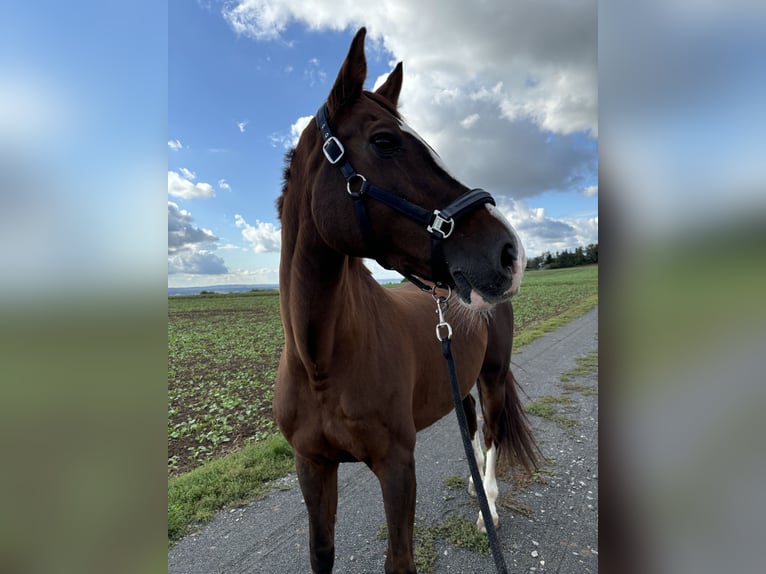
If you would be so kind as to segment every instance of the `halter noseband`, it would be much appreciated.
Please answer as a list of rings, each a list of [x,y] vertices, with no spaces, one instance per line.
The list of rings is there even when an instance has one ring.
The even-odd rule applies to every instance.
[[[431,260],[433,279],[438,286],[449,284],[450,273],[442,251],[442,242],[452,234],[456,226],[456,222],[480,206],[488,203],[495,205],[494,198],[487,192],[481,189],[474,189],[460,196],[444,209],[429,211],[368,182],[364,176],[355,171],[345,156],[345,150],[341,143],[332,133],[329,126],[326,102],[319,109],[314,117],[323,139],[323,153],[330,164],[338,166],[346,181],[347,192],[352,197],[357,220],[366,243],[372,247],[375,243],[373,231],[370,225],[364,197],[369,196],[375,199],[424,226],[431,237]],[[423,283],[407,275],[410,281],[424,289]],[[381,265],[387,266],[376,258]]]

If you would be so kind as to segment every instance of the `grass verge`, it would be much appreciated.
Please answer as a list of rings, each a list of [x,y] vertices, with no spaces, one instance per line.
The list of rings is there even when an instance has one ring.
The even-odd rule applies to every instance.
[[[595,293],[568,308],[559,314],[542,320],[536,323],[527,326],[519,333],[514,336],[513,352],[517,352],[520,348],[545,335],[565,325],[574,319],[583,315],[598,305],[598,294]]]
[[[293,452],[282,435],[275,435],[267,440],[248,444],[235,453],[210,461],[189,472],[169,479],[168,490],[168,540],[172,543],[189,532],[192,524],[200,524],[210,520],[220,508],[246,503],[261,497],[271,490],[270,482],[285,475],[294,470]]]

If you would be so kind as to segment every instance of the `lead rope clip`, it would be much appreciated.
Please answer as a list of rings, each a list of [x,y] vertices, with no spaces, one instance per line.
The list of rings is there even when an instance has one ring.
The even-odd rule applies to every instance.
[[[449,306],[448,302],[451,297],[452,293],[451,287],[447,286],[448,292],[447,296],[438,296],[436,293],[436,287],[434,286],[430,293],[436,304],[436,312],[438,315],[439,322],[436,326],[436,336],[439,341],[450,340],[452,337],[452,326],[445,320],[444,315]]]

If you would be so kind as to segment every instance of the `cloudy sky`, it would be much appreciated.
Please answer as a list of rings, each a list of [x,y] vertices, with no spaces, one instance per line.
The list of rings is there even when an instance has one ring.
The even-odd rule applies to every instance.
[[[175,286],[277,282],[281,234],[274,204],[280,192],[284,157],[329,91],[358,26],[367,26],[368,90],[383,80],[398,60],[404,62],[405,77],[400,102],[403,116],[439,153],[452,172],[468,186],[488,189],[519,232],[530,257],[598,242],[598,195],[597,30],[595,1],[475,2],[353,0],[319,4],[308,0],[246,0],[235,2],[170,0],[168,10],[168,285]],[[380,278],[396,276],[373,265],[373,273]]]

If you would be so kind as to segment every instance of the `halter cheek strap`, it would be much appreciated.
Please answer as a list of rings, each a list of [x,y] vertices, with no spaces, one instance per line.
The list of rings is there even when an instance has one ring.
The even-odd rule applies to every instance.
[[[493,197],[486,190],[474,189],[462,195],[443,209],[429,211],[370,183],[352,167],[346,156],[345,150],[341,142],[333,134],[329,126],[327,106],[323,104],[316,113],[315,120],[323,139],[323,153],[330,164],[337,165],[346,181],[346,190],[353,200],[356,217],[366,244],[374,251],[376,243],[374,233],[371,227],[364,198],[369,196],[422,225],[431,236],[431,260],[433,279],[436,284],[441,286],[451,283],[451,278],[442,248],[442,242],[452,235],[459,220],[480,206],[488,203],[495,205]],[[376,257],[380,265],[387,266]]]

